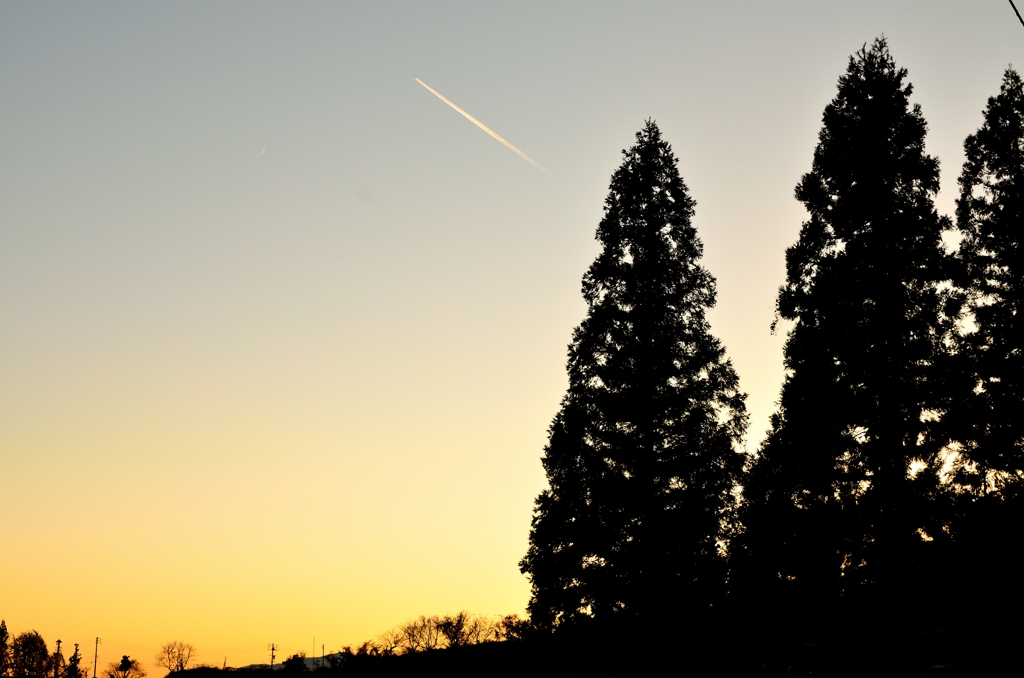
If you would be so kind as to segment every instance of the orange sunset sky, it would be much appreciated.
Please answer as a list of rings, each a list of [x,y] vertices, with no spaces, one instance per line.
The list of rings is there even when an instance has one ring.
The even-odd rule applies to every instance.
[[[196,645],[200,661],[234,666],[268,661],[267,643],[280,644],[279,656],[356,644],[421,613],[522,614],[530,591],[516,564],[525,552],[533,500],[545,485],[539,457],[565,385],[565,346],[585,311],[579,279],[597,251],[594,236],[611,172],[647,117],[657,120],[697,204],[695,223],[705,246],[705,266],[718,278],[719,304],[710,317],[749,394],[749,450],[757,449],[780,386],[782,333],[771,335],[775,291],[784,278],[784,253],[805,218],[792,190],[810,164],[822,112],[852,51],[884,33],[898,64],[906,67],[930,127],[927,150],[942,161],[941,211],[951,214],[964,137],[976,129],[1008,63],[1024,63],[1024,31],[1005,1],[748,2],[385,3],[5,3],[0,6],[0,589],[0,613],[12,634],[36,628],[49,642],[80,643],[89,664],[98,635],[100,667],[127,653],[151,666],[159,645],[176,638]],[[549,170],[550,177],[493,139],[415,82],[417,76]]]

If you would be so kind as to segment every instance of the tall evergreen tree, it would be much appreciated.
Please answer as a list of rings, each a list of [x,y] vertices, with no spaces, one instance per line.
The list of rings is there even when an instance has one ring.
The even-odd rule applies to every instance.
[[[585,618],[653,618],[663,609],[681,604],[702,605],[725,581],[720,549],[742,458],[739,449],[746,422],[744,395],[738,391],[738,379],[718,340],[711,335],[705,313],[715,302],[715,279],[698,263],[703,249],[691,221],[695,204],[678,172],[676,159],[655,123],[648,120],[612,177],[597,237],[603,249],[583,278],[583,293],[588,305],[587,317],[574,332],[568,359],[569,388],[552,424],[543,462],[550,488],[537,498],[528,551],[520,565],[533,584],[529,609],[534,625],[549,627]]]
[[[976,330],[962,336],[961,351],[968,359],[972,376],[966,430],[960,435],[970,466],[962,468],[957,480],[970,488],[972,495],[983,495],[1009,481],[1019,481],[1024,473],[1024,418],[1020,417],[1024,404],[1024,83],[1012,68],[1006,70],[999,95],[989,99],[982,127],[964,142],[966,160],[959,180],[961,192],[957,205],[957,226],[963,237],[959,251],[965,274],[963,284]]]
[[[5,677],[10,675],[11,667],[11,654],[10,637],[5,620],[0,620],[0,677]]]
[[[79,644],[75,642],[73,654],[69,657],[66,668],[64,672],[64,678],[87,678],[87,674],[81,666],[82,656],[79,648]]]
[[[1024,113],[1024,83],[1012,67],[1005,72],[999,95],[989,99],[981,128],[965,140],[965,162],[960,179],[961,194],[957,203],[957,225],[962,237],[958,255],[960,279],[957,288],[967,319],[964,331],[953,333],[955,353],[948,358],[959,381],[951,387],[944,432],[959,445],[959,456],[954,459],[951,487],[957,491],[956,511],[950,530],[954,538],[952,570],[958,575],[951,583],[959,587],[961,599],[977,610],[976,582],[985,581],[989,590],[997,591],[1001,605],[1024,596],[1017,567],[1018,536],[1024,515],[1024,337]]]
[[[741,563],[752,572],[777,583],[792,595],[802,590],[820,600],[864,584],[883,584],[886,593],[904,592],[911,582],[911,562],[937,531],[929,505],[939,483],[934,472],[939,445],[930,439],[927,419],[934,418],[937,384],[934,367],[941,316],[938,286],[947,276],[948,260],[940,240],[947,221],[937,215],[933,202],[939,180],[938,161],[924,153],[926,125],[919,106],[908,104],[912,89],[904,69],[896,67],[884,38],[852,55],[833,100],[826,108],[811,171],[801,178],[795,193],[809,213],[796,243],[786,252],[787,278],[777,297],[778,317],[793,322],[784,351],[787,374],[769,433],[745,484],[744,533]]]

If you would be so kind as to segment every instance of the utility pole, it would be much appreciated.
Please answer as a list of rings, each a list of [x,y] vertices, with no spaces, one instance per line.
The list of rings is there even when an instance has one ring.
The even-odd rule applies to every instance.
[[[278,649],[274,643],[270,643],[272,644],[268,644],[268,648],[271,652],[271,670],[273,670],[276,649]]]
[[[102,641],[100,637],[96,637],[95,642],[94,660],[93,669],[93,678],[96,678],[97,665],[98,657],[98,646]]]

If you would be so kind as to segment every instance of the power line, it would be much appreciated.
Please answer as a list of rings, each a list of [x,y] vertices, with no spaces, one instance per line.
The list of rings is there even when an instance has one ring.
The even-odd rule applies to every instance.
[[[264,646],[258,644],[256,645],[204,647],[196,648],[196,653],[220,653],[224,651],[233,652],[258,651]],[[107,639],[104,643],[115,647],[134,649],[137,650],[149,650],[158,651],[162,649],[162,646],[151,646],[151,645]]]
[[[1010,3],[1018,19],[1022,25],[1023,27],[1024,25],[1024,17],[1023,19],[1020,13],[1017,9],[1013,1],[1014,0],[1009,0]]]
[[[106,644],[112,648],[116,648],[120,651],[128,650],[134,652],[156,652],[163,648],[159,646],[152,646],[143,644],[127,643],[115,641],[105,640],[104,644]]]

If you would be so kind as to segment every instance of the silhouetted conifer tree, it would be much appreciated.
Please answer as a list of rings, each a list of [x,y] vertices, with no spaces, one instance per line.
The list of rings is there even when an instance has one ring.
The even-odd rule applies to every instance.
[[[10,637],[5,620],[0,620],[0,677],[5,677],[10,675],[11,665],[11,654]]]
[[[676,160],[655,123],[648,121],[611,179],[604,215],[596,233],[603,249],[583,278],[583,293],[588,305],[587,317],[574,333],[568,360],[569,388],[552,424],[543,462],[550,488],[537,498],[528,551],[520,565],[533,584],[529,609],[533,623],[544,629],[589,616],[604,620],[620,613],[652,620],[662,609],[678,613],[678,604],[704,605],[723,585],[724,572],[719,553],[724,523],[733,504],[733,488],[743,460],[739,447],[746,423],[744,396],[738,389],[738,379],[718,340],[711,335],[705,313],[715,302],[715,279],[698,263],[703,247],[691,222],[694,204],[678,172]]]
[[[936,470],[939,445],[930,438],[927,420],[933,418],[938,386],[934,368],[940,329],[940,282],[947,278],[948,262],[940,238],[948,223],[937,215],[933,202],[939,180],[938,161],[924,153],[926,124],[919,107],[908,104],[912,89],[904,69],[896,67],[883,37],[854,54],[838,84],[838,94],[826,108],[811,171],[797,184],[796,195],[810,213],[797,242],[786,252],[787,280],[778,293],[777,316],[793,322],[784,350],[787,374],[768,436],[746,482],[741,568],[760,576],[760,586],[778,582],[789,595],[802,591],[821,600],[857,590],[897,595],[912,589],[912,563],[925,543],[939,532],[932,504],[938,485]]]
[[[977,329],[964,335],[962,347],[973,363],[971,431],[965,435],[967,459],[977,465],[961,473],[957,480],[970,486],[972,494],[981,495],[1024,472],[1024,367],[1024,85],[1015,70],[1006,70],[999,96],[989,99],[982,127],[964,142],[966,159],[960,181],[961,194],[957,204],[958,227],[963,236],[959,252],[966,273],[964,285],[968,294],[968,307]]]
[[[79,643],[74,643],[74,653],[69,657],[66,668],[64,672],[64,678],[87,678],[86,673],[82,668],[81,665],[82,656],[79,649]]]
[[[959,181],[961,192],[957,205],[957,226],[963,237],[959,250],[961,300],[965,301],[966,330],[954,335],[956,352],[950,359],[953,373],[962,378],[950,392],[949,420],[944,429],[959,446],[960,455],[952,461],[952,485],[958,492],[958,510],[952,527],[956,542],[956,571],[961,590],[974,588],[982,577],[1004,602],[1012,589],[1022,596],[1016,565],[1017,538],[1024,515],[1024,297],[1024,83],[1012,67],[1005,72],[999,95],[989,99],[981,128],[965,140],[965,164]]]

